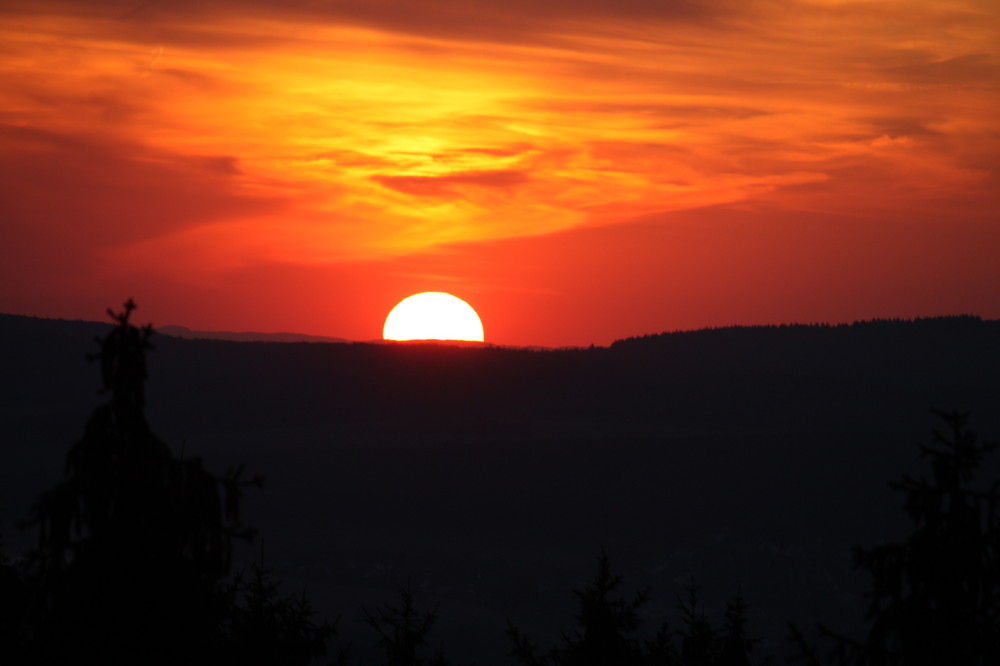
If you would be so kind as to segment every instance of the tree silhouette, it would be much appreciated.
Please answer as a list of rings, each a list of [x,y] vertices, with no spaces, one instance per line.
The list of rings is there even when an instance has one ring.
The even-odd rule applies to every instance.
[[[680,640],[680,653],[673,662],[666,658],[657,662],[664,665],[693,666],[750,666],[750,652],[758,641],[747,636],[748,607],[739,589],[726,606],[724,627],[721,632],[713,627],[698,600],[699,587],[692,577],[685,588],[685,595],[678,599],[678,608],[681,614],[682,628],[678,633]]]
[[[720,651],[716,664],[720,666],[750,666],[751,662],[749,656],[757,640],[748,638],[746,629],[748,608],[742,596],[742,592],[738,590],[735,596],[727,605],[725,613],[725,625],[724,634],[721,639]]]
[[[326,654],[329,640],[336,632],[336,624],[314,621],[315,612],[305,594],[282,596],[278,584],[271,579],[271,570],[264,567],[262,554],[260,563],[251,565],[249,576],[239,574],[227,588],[231,606],[226,623],[226,659],[231,663],[243,666],[304,666]],[[343,664],[346,660],[346,652],[340,652],[334,663]]]
[[[641,641],[636,635],[643,622],[640,611],[650,598],[647,590],[638,591],[632,598],[622,597],[618,591],[622,582],[621,577],[612,573],[608,557],[602,549],[595,578],[587,587],[574,593],[579,603],[579,611],[576,617],[578,629],[572,636],[563,635],[563,645],[544,652],[508,620],[507,634],[514,646],[509,655],[527,666],[631,666],[749,666],[749,652],[755,641],[746,636],[747,607],[739,592],[727,606],[725,631],[721,636],[713,627],[698,602],[699,586],[691,579],[678,603],[683,629],[673,633],[666,623],[662,624],[652,639]],[[679,650],[673,639],[675,635],[681,640]]]
[[[975,487],[975,473],[997,443],[980,443],[966,425],[968,414],[934,411],[946,422],[946,432],[933,431],[933,445],[921,447],[921,456],[930,460],[931,477],[915,479],[908,476],[890,486],[906,495],[904,507],[915,526],[907,541],[854,550],[854,564],[871,576],[872,588],[868,595],[868,633],[863,641],[855,641],[821,626],[821,633],[833,642],[828,659],[834,663],[879,666],[983,665],[1000,664],[1000,479],[984,490]],[[800,630],[792,626],[792,639],[800,645],[803,659],[812,665],[822,663],[821,651],[807,642]]]
[[[399,591],[400,606],[387,605],[383,608],[377,608],[373,613],[365,610],[366,622],[379,636],[378,645],[384,650],[385,658],[382,666],[446,666],[447,662],[440,648],[431,658],[421,654],[423,648],[428,647],[427,638],[437,615],[437,609],[422,611],[417,608],[413,591],[409,584]]]
[[[686,666],[713,666],[716,660],[718,643],[716,633],[698,602],[698,592],[700,588],[691,577],[685,589],[686,595],[678,599],[678,604],[682,617],[683,629],[680,633],[681,643],[681,662]]]
[[[250,537],[250,530],[239,522],[239,500],[246,485],[260,483],[260,478],[244,480],[242,467],[219,477],[204,470],[200,459],[179,460],[151,431],[144,414],[145,357],[153,331],[149,324],[139,329],[128,320],[136,306],[130,299],[119,314],[108,310],[116,326],[100,342],[100,352],[90,358],[99,360],[103,389],[111,401],[96,407],[86,425],[84,435],[67,453],[65,480],[38,498],[27,525],[38,526],[38,546],[31,559],[39,597],[37,628],[38,658],[48,662],[121,664],[128,663],[161,664],[209,662],[220,648],[219,622],[226,610],[219,583],[230,567],[232,539]]]
[[[642,663],[644,653],[642,644],[634,635],[642,622],[639,610],[648,600],[648,591],[639,591],[630,599],[619,596],[618,590],[622,582],[621,577],[612,573],[609,559],[602,548],[598,561],[598,571],[593,581],[585,588],[574,593],[578,601],[579,609],[576,617],[578,628],[573,636],[563,636],[563,647],[550,650],[547,654],[537,654],[537,647],[508,621],[508,635],[515,645],[510,655],[529,666],[552,664],[562,666],[602,666],[608,664],[628,665]]]
[[[664,622],[657,631],[653,638],[645,642],[645,654],[642,663],[651,666],[677,666],[681,664],[680,657],[673,640],[673,634],[668,623]]]

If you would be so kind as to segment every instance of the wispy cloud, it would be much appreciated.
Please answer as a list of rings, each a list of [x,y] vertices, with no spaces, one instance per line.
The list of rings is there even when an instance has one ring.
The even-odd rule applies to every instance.
[[[489,171],[481,172],[450,173],[444,176],[374,176],[374,180],[384,186],[402,192],[419,196],[466,198],[463,192],[471,188],[498,188],[506,191],[527,181],[528,177],[525,173],[516,171]]]

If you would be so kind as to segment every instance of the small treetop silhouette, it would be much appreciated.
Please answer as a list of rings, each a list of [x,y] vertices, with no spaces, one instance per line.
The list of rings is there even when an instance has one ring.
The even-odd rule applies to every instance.
[[[598,572],[590,584],[582,590],[574,591],[580,607],[576,617],[578,628],[573,635],[563,635],[563,645],[544,652],[508,620],[507,634],[514,645],[509,655],[527,666],[704,666],[750,666],[749,653],[757,641],[746,636],[747,606],[739,592],[727,605],[725,629],[722,635],[714,629],[698,601],[699,586],[691,579],[685,589],[686,594],[678,599],[683,628],[675,632],[664,622],[650,640],[640,640],[637,635],[643,621],[640,611],[649,599],[648,590],[637,591],[631,598],[620,596],[622,577],[612,573],[609,559],[602,548],[598,561]],[[680,650],[675,645],[674,636],[680,639]]]
[[[619,664],[623,666],[640,663],[643,655],[642,645],[634,634],[643,621],[638,611],[648,602],[648,591],[637,592],[632,599],[621,597],[618,592],[622,582],[621,577],[612,573],[609,559],[602,548],[598,561],[598,571],[592,582],[585,588],[574,592],[579,604],[576,618],[579,629],[571,636],[563,635],[563,647],[550,649],[547,653],[539,654],[537,646],[509,622],[507,634],[515,645],[510,655],[528,666],[554,666]]]
[[[421,654],[428,645],[427,638],[437,617],[437,608],[427,611],[420,610],[416,605],[415,594],[409,584],[399,590],[400,606],[393,606],[386,604],[384,608],[376,608],[374,612],[364,611],[367,624],[379,635],[378,644],[384,651],[385,657],[384,666],[448,666],[441,648],[431,657]]]
[[[316,614],[304,592],[300,595],[283,595],[273,578],[271,570],[264,567],[262,542],[260,563],[251,564],[249,575],[237,574],[226,590],[231,599],[226,626],[227,657],[229,662],[246,666],[306,666],[327,653],[329,640],[336,634],[336,624],[315,620]],[[330,665],[343,666],[347,660],[346,650],[341,650]]]
[[[112,404],[124,408],[142,409],[145,405],[144,383],[148,376],[145,357],[145,351],[154,348],[149,341],[154,332],[151,323],[139,328],[129,323],[131,314],[137,307],[132,299],[127,299],[122,313],[115,313],[110,307],[107,311],[109,317],[117,324],[105,337],[96,339],[100,346],[100,353],[88,355],[89,360],[100,360],[100,367],[104,390],[112,392]]]

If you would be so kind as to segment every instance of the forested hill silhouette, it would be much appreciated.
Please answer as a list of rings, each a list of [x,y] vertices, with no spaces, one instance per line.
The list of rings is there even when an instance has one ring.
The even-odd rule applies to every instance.
[[[864,581],[849,571],[851,545],[893,539],[909,527],[885,482],[920,467],[917,449],[937,422],[928,408],[972,412],[971,428],[995,439],[1000,425],[1000,322],[960,317],[833,326],[752,327],[672,333],[620,341],[606,348],[541,351],[437,345],[231,342],[152,336],[146,416],[152,428],[177,456],[200,456],[210,470],[240,462],[268,478],[264,490],[246,495],[242,515],[267,542],[268,566],[293,589],[307,589],[317,608],[341,621],[342,634],[364,636],[368,629],[357,608],[378,608],[409,582],[430,605],[441,604],[435,626],[456,663],[502,664],[510,648],[504,629],[508,619],[541,645],[555,645],[574,610],[570,594],[592,578],[594,554],[604,545],[626,580],[651,587],[650,624],[674,613],[674,601],[692,574],[703,587],[703,599],[723,602],[741,588],[752,609],[750,633],[762,638],[761,655],[783,644],[789,620],[805,626],[818,619],[849,633],[863,614]],[[0,321],[0,426],[4,464],[0,465],[0,537],[9,555],[29,547],[14,527],[40,493],[59,482],[66,451],[101,398],[95,394],[93,367],[84,360],[107,325],[2,315]]]
[[[608,348],[533,351],[505,348],[459,348],[446,345],[312,344],[185,340],[157,335],[158,353],[151,357],[159,381],[150,388],[168,397],[182,395],[191,384],[210,390],[211,402],[170,405],[179,429],[207,426],[211,420],[246,426],[320,422],[332,426],[359,423],[445,431],[459,427],[483,436],[492,433],[606,428],[616,436],[641,426],[683,428],[690,419],[712,419],[719,425],[747,426],[747,418],[766,424],[779,413],[794,420],[810,416],[798,403],[828,403],[835,412],[863,405],[875,392],[880,405],[893,409],[962,406],[978,413],[977,406],[987,406],[1000,368],[1000,322],[968,317],[945,317],[912,321],[876,321],[840,326],[782,326],[738,327],[656,335],[617,341]],[[13,404],[26,399],[24,382],[50,386],[45,402],[80,400],[85,394],[86,369],[73,362],[103,324],[1,316],[0,340],[10,351],[5,362],[21,383],[6,386]],[[65,374],[58,381],[38,368]],[[864,418],[864,408],[852,418]]]
[[[920,373],[922,369],[940,362],[965,361],[981,362],[996,352],[993,346],[1000,331],[1000,320],[986,320],[970,315],[911,319],[887,319],[864,321],[847,324],[807,324],[740,326],[662,333],[618,340],[610,346],[618,352],[648,357],[686,359],[703,368],[721,367],[726,364],[738,364],[743,371],[775,371],[802,370],[840,374],[867,366],[872,374],[887,370]]]

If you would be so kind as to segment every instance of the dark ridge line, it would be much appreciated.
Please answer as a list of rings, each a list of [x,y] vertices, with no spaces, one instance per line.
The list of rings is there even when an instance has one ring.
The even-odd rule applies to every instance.
[[[567,345],[559,346],[502,344],[490,342],[474,342],[442,340],[389,341],[380,339],[370,340],[353,340],[339,337],[288,332],[224,331],[209,331],[193,330],[180,325],[153,326],[156,334],[175,339],[241,343],[286,344],[336,344],[414,347],[425,346],[477,349],[545,352],[572,352],[629,347],[685,337],[725,335],[741,332],[767,333],[774,332],[841,332],[849,330],[886,328],[916,325],[920,327],[951,325],[968,326],[997,324],[1000,319],[987,319],[971,314],[962,314],[907,318],[877,318],[836,323],[830,322],[733,325],[663,331],[619,338],[606,345]],[[39,322],[56,322],[103,327],[111,325],[100,321],[8,313],[0,313],[0,322],[5,318]]]

